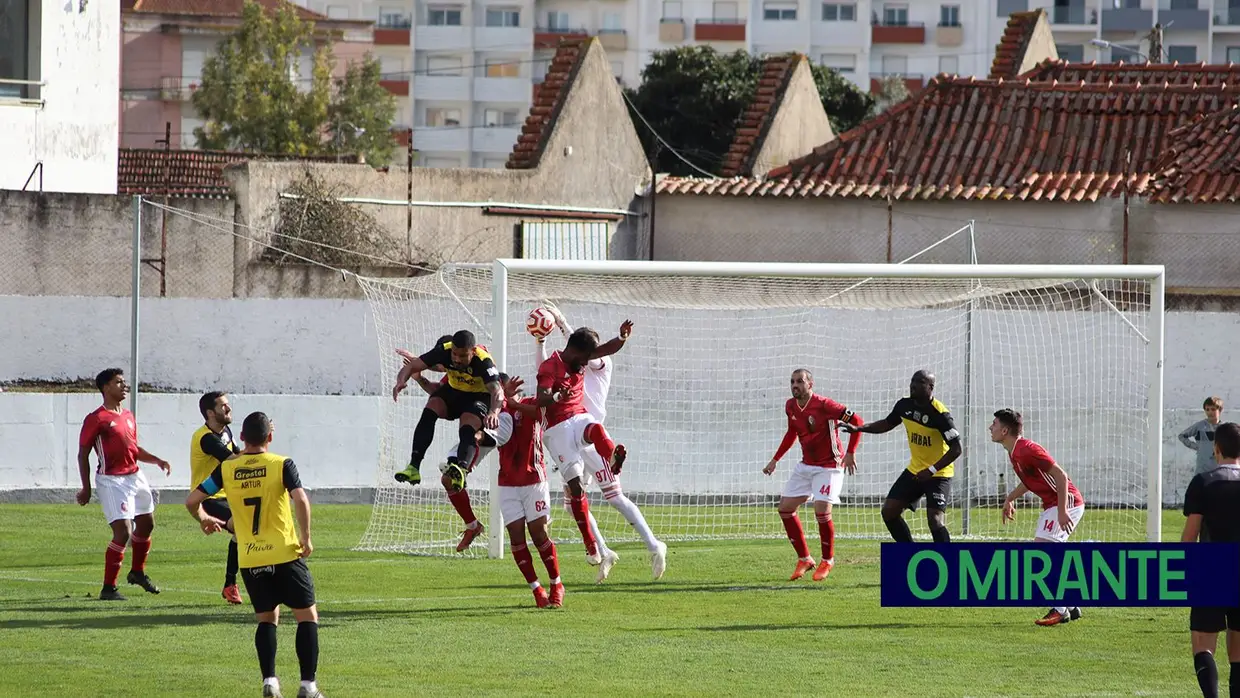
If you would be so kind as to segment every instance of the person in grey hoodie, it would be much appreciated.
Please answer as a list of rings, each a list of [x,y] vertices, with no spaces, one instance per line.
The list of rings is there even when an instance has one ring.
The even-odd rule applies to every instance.
[[[1178,435],[1179,441],[1185,446],[1196,452],[1196,463],[1195,474],[1204,473],[1217,467],[1214,457],[1214,442],[1215,430],[1220,421],[1223,404],[1221,397],[1212,396],[1205,399],[1203,406],[1206,418],[1193,424]]]

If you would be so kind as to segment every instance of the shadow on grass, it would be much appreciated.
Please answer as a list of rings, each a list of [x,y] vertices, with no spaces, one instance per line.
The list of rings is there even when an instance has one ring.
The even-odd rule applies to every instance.
[[[130,611],[125,610],[113,615],[88,616],[73,618],[22,618],[0,621],[0,630],[27,629],[118,629],[138,627],[175,626],[186,627],[218,624],[250,626],[255,624],[254,614],[248,612],[236,615],[221,615],[152,613],[143,608]],[[327,610],[321,613],[320,622],[327,626],[355,621],[388,620],[404,618],[429,618],[440,617],[446,620],[496,617],[532,611],[530,606],[517,605],[509,607],[459,609],[455,608],[414,609]],[[281,624],[296,625],[290,611],[281,609]],[[64,611],[87,612],[87,608],[75,608]],[[46,613],[46,609],[33,608],[31,612]],[[96,602],[102,609],[105,602]]]

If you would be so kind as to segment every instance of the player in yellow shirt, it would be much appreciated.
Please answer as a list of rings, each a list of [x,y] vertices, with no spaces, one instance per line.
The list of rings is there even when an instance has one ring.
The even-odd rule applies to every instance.
[[[279,605],[289,606],[297,622],[296,648],[302,681],[297,698],[322,698],[316,683],[318,652],[318,619],[313,580],[304,559],[313,552],[310,533],[311,507],[293,460],[267,451],[272,438],[272,423],[266,415],[257,411],[244,419],[241,436],[246,448],[219,465],[187,498],[186,507],[208,535],[228,527],[238,537],[240,572],[258,620],[255,642],[263,681],[263,696],[281,697],[275,670]],[[232,510],[232,521],[222,521],[205,513],[202,504],[219,491],[224,492]]]
[[[198,402],[205,423],[192,434],[190,447],[191,484],[195,486],[206,480],[221,463],[239,451],[231,431],[231,408],[226,392],[212,391],[204,394]],[[228,545],[225,580],[221,596],[231,604],[241,604],[243,600],[236,583],[238,568],[238,552],[236,539],[234,535]],[[227,522],[231,519],[231,510],[222,490],[202,503],[207,514],[216,519]]]
[[[911,531],[902,516],[904,509],[915,510],[918,502],[924,495],[927,500],[927,524],[936,543],[950,542],[950,536],[945,524],[945,510],[949,502],[951,479],[954,473],[953,463],[962,453],[960,435],[946,406],[933,397],[935,376],[926,369],[913,373],[908,397],[900,399],[886,418],[858,427],[845,422],[840,425],[845,431],[878,434],[889,432],[902,424],[906,430],[910,452],[910,463],[899,476],[888,493],[881,510],[883,520],[896,542],[913,542]]]

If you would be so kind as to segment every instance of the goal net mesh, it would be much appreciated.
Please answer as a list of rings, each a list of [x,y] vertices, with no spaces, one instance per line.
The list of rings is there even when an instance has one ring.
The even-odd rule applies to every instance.
[[[810,369],[816,393],[838,400],[868,421],[884,418],[907,391],[912,372],[927,368],[938,377],[934,396],[949,408],[963,437],[964,456],[956,463],[947,525],[956,538],[1031,540],[1041,505],[1029,495],[1019,504],[1015,524],[1002,525],[999,504],[1017,483],[1002,446],[991,442],[988,431],[994,410],[1009,406],[1024,414],[1026,436],[1043,444],[1077,483],[1090,507],[1073,538],[1106,541],[1144,541],[1148,479],[1148,331],[1151,286],[1147,280],[696,277],[508,272],[506,372],[535,382],[535,343],[525,329],[525,316],[544,299],[554,301],[574,327],[589,326],[609,340],[625,318],[635,321],[633,334],[615,360],[606,425],[615,440],[630,452],[621,480],[625,493],[640,506],[655,534],[665,540],[783,537],[774,505],[801,451],[795,445],[771,477],[762,473],[787,428],[784,412],[792,369]],[[360,549],[451,555],[464,527],[439,483],[438,467],[457,440],[456,424],[440,421],[417,488],[395,482],[393,473],[407,465],[414,427],[428,398],[413,382],[397,403],[384,399],[376,497]],[[442,335],[470,328],[484,345],[492,343],[492,269],[461,265],[410,279],[361,279],[377,328],[383,380],[390,387],[401,365],[396,347],[422,354]],[[888,538],[878,507],[909,458],[907,435],[900,427],[884,435],[863,435],[856,458],[859,472],[846,478],[833,516],[839,537]],[[607,544],[637,540],[635,532],[593,489],[590,505]],[[469,478],[474,513],[487,524],[497,456],[491,454]],[[580,544],[579,533],[562,503],[562,481],[551,471],[553,535],[559,543]],[[918,539],[929,539],[923,509],[905,515]],[[548,338],[549,351],[564,346],[558,330]],[[466,555],[486,555],[480,540]],[[811,513],[804,513],[808,533],[816,531]]]

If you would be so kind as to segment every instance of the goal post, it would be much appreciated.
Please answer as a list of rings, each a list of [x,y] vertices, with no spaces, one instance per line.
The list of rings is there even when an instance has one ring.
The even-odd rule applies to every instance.
[[[399,369],[395,347],[421,353],[438,337],[462,328],[473,329],[503,372],[524,377],[531,388],[536,370],[533,339],[525,332],[525,314],[545,300],[556,302],[573,326],[590,326],[608,340],[624,318],[636,322],[633,335],[616,358],[607,419],[608,430],[631,451],[621,484],[660,538],[673,541],[784,537],[774,506],[800,451],[795,446],[770,478],[760,473],[787,427],[783,412],[791,369],[805,367],[814,373],[815,391],[843,402],[868,421],[880,420],[906,391],[912,371],[925,368],[937,373],[936,396],[952,410],[964,438],[965,456],[957,465],[947,522],[955,538],[1029,540],[1038,512],[1036,501],[1021,502],[1016,526],[1000,525],[1000,491],[1016,484],[1002,447],[991,443],[986,429],[996,408],[1013,407],[1025,415],[1027,436],[1045,445],[1082,489],[1089,509],[1077,534],[1084,540],[1155,541],[1161,538],[1164,268],[1134,265],[843,264],[604,261],[500,259],[488,264],[449,265],[430,275],[406,279],[360,279],[375,319],[385,386]],[[378,489],[370,523],[358,549],[452,555],[464,524],[446,502],[433,464],[457,441],[455,425],[440,424],[418,489],[392,482],[392,473],[404,466],[414,425],[426,397],[404,393],[399,404],[383,401]],[[862,436],[857,475],[845,478],[834,516],[839,537],[888,538],[878,510],[889,487],[908,462],[907,436],[901,428],[889,434]],[[504,538],[493,455],[476,468],[468,483],[477,517],[488,524],[487,546],[474,545],[465,555],[503,557]],[[633,530],[591,487],[591,508],[608,543],[636,541]],[[562,504],[560,477],[551,472],[553,536],[559,543],[581,545],[577,528]],[[917,537],[925,537],[925,516],[905,514]],[[549,351],[564,345],[557,331],[547,340]]]

